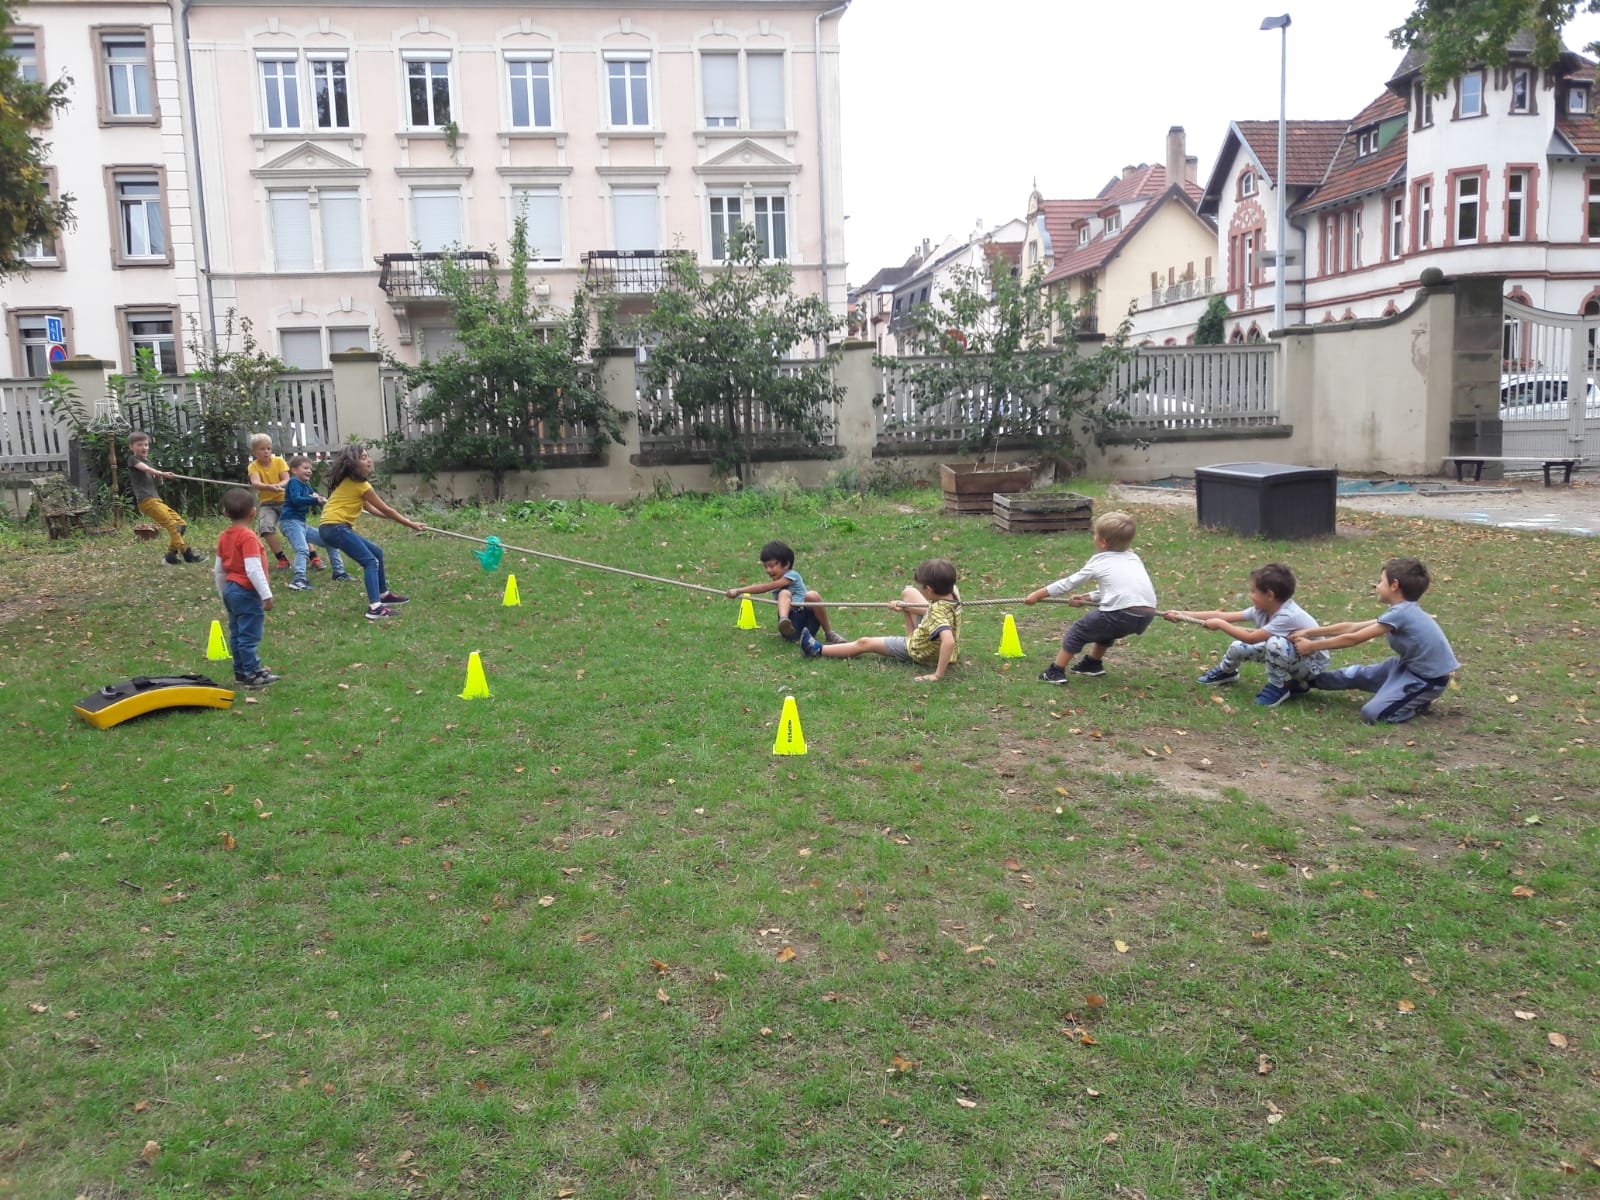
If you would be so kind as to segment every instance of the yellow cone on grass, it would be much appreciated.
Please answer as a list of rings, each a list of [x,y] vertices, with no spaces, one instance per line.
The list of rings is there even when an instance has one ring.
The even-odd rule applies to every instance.
[[[742,630],[751,630],[759,628],[756,619],[752,601],[747,595],[741,600],[740,613],[735,627]]]
[[[504,595],[503,606],[507,607],[520,606],[521,602],[515,574],[509,574],[507,580]]]
[[[465,686],[460,699],[491,698],[491,694],[486,681],[479,652],[474,651],[469,656]]]
[[[210,627],[206,657],[212,661],[231,659],[231,655],[222,630],[220,620],[212,620]]]
[[[999,648],[996,652],[998,656],[1010,658],[1024,657],[1014,619],[1011,614],[1005,614],[1003,630]]]
[[[791,697],[785,697],[778,725],[778,730],[773,749],[773,755],[803,755],[807,752],[806,745],[795,699]]]

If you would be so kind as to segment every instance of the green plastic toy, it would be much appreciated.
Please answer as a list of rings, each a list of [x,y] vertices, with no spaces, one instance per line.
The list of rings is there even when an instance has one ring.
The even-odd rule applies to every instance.
[[[497,536],[491,536],[486,539],[485,549],[473,552],[485,571],[493,572],[500,567],[504,554],[504,548]]]

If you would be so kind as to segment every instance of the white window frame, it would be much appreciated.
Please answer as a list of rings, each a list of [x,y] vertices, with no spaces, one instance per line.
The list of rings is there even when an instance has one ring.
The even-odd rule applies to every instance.
[[[758,240],[764,250],[763,257],[768,262],[788,260],[789,222],[788,194],[786,190],[767,190],[757,189],[752,197],[751,210],[751,219],[755,226]]]
[[[1403,258],[1405,253],[1404,224],[1405,196],[1403,194],[1389,198],[1389,255],[1392,260]]]
[[[306,56],[308,65],[307,76],[307,103],[304,109],[309,113],[312,127],[320,131],[347,131],[353,129],[355,118],[353,76],[350,70],[348,52],[342,51],[307,51]],[[322,121],[318,103],[320,85],[325,84],[330,98],[328,124]],[[341,92],[343,100],[344,120],[339,122],[338,101]]]
[[[1528,213],[1527,196],[1530,173],[1526,170],[1510,170],[1507,174],[1507,186],[1505,208],[1505,232],[1507,240],[1519,241],[1528,240]],[[1513,224],[1513,213],[1517,219]]]
[[[1473,71],[1462,75],[1457,82],[1457,117],[1463,119],[1481,116],[1485,114],[1485,74],[1481,71]],[[1469,97],[1468,84],[1471,80],[1476,86],[1470,94],[1473,102],[1473,107],[1470,112],[1467,106]]]
[[[1083,246],[1088,244],[1091,237],[1090,227],[1086,224],[1079,229],[1078,240],[1078,245]]]
[[[654,128],[652,121],[654,112],[652,56],[649,52],[619,51],[603,52],[604,70],[602,77],[604,111],[608,128],[618,130],[636,129],[645,130]],[[620,122],[612,86],[619,78],[622,83],[623,105]],[[643,114],[636,113],[636,81],[643,83]]]
[[[22,378],[47,378],[52,371],[48,356],[51,343],[47,336],[47,317],[64,314],[53,313],[30,313],[17,316],[15,325]]]
[[[747,50],[743,56],[743,64],[745,111],[745,123],[750,130],[761,131],[783,130],[788,126],[788,57],[785,52],[774,50]],[[754,60],[770,61],[775,59],[778,63],[777,94],[778,115],[776,123],[759,123],[751,65]]]
[[[2,53],[17,61],[18,78],[27,82],[40,82],[40,35],[34,28],[14,30],[10,32],[11,41]]]
[[[179,363],[177,317],[171,308],[158,308],[149,310],[129,309],[123,313],[130,364],[137,364],[139,348],[151,349],[157,367],[163,375],[177,374]],[[171,327],[166,333],[137,333],[134,328],[135,322],[164,321]]]
[[[1242,197],[1254,196],[1257,191],[1257,184],[1255,172],[1247,170],[1241,175],[1240,180],[1239,192]]]
[[[1112,234],[1120,231],[1122,227],[1122,217],[1120,212],[1114,212],[1106,216],[1104,226],[1104,230],[1106,234]]]
[[[504,53],[503,60],[507,91],[507,129],[514,131],[548,131],[557,128],[554,54],[549,50],[509,50]],[[516,120],[517,94],[520,86],[525,91],[528,121],[521,123]],[[542,78],[547,121],[538,121],[538,94]],[[519,72],[525,78],[518,80]],[[543,66],[542,72],[535,68]]]
[[[115,202],[118,216],[121,259],[125,262],[166,262],[169,258],[165,220],[165,197],[160,175],[135,172],[122,172],[117,175]],[[155,188],[154,195],[130,194],[126,188]]]
[[[1512,69],[1510,80],[1511,104],[1508,112],[1516,114],[1533,112],[1533,101],[1534,77],[1531,68],[1522,67]],[[1518,102],[1518,90],[1520,84],[1522,90],[1521,103]]]
[[[744,221],[744,196],[742,190],[717,190],[708,193],[707,204],[710,236],[708,242],[710,260],[714,262],[727,262],[729,247],[735,228]]]
[[[157,104],[151,38],[148,33],[125,31],[101,33],[98,46],[105,94],[105,114],[113,121],[149,121],[157,116]],[[130,46],[136,43],[141,47],[142,55],[139,59],[113,57],[112,46]],[[116,108],[117,90],[116,79],[120,71],[123,77],[123,84],[130,107],[126,111]],[[142,109],[138,107],[140,77],[149,107]]]
[[[442,130],[454,120],[457,108],[454,82],[453,55],[447,51],[402,51],[404,110],[407,130]],[[425,115],[428,121],[418,122],[413,102],[412,85],[414,76],[425,83]],[[445,86],[445,113],[438,113],[436,103],[437,83],[442,76]],[[435,68],[442,67],[442,72]]]
[[[1455,178],[1454,235],[1453,244],[1462,245],[1478,244],[1479,231],[1482,212],[1483,192],[1481,175],[1463,174]],[[1469,210],[1472,218],[1470,236],[1462,236],[1463,218]],[[1470,183],[1473,190],[1470,199],[1466,194],[1466,186]]]
[[[551,248],[540,244],[534,233],[531,221],[529,227],[529,261],[539,263],[558,263],[566,261],[566,217],[564,200],[560,186],[529,183],[519,183],[511,189],[511,213],[513,222],[525,211],[527,199],[536,198],[547,202],[554,201],[557,243],[552,254]]]
[[[1434,94],[1423,85],[1419,83],[1417,89],[1419,109],[1417,125],[1418,129],[1431,128],[1434,124]]]
[[[264,130],[275,132],[300,131],[303,127],[303,112],[298,70],[299,60],[295,52],[256,52],[256,68],[260,91],[262,124]],[[273,114],[275,98],[277,103],[277,120]]]
[[[1584,114],[1588,113],[1588,89],[1584,87],[1572,87],[1568,94],[1568,114]]]
[[[1430,249],[1432,244],[1432,182],[1426,182],[1419,185],[1416,190],[1416,218],[1418,222],[1417,230],[1418,238],[1417,245],[1419,250]]]

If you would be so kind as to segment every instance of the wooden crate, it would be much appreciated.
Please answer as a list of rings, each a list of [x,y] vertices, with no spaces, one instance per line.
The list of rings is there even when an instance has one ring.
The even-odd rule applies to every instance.
[[[1017,492],[1026,490],[1032,483],[1031,471],[1026,467],[1013,464],[1003,466],[981,463],[941,464],[941,482],[944,498],[944,513],[949,514],[983,515],[991,512],[994,494],[1004,492]]]
[[[1024,492],[1014,494],[998,493],[993,496],[992,521],[994,529],[1003,532],[1042,532],[1086,531],[1091,528],[1093,516],[1092,498],[1073,493],[1037,492]]]

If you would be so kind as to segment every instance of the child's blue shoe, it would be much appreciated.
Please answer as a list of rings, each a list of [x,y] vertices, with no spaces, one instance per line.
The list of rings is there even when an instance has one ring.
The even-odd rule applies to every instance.
[[[801,630],[800,644],[803,654],[809,657],[821,657],[823,650],[822,646],[808,630]]]
[[[1292,693],[1287,686],[1268,683],[1262,688],[1255,697],[1253,703],[1258,706],[1269,707],[1276,707],[1288,699]]]
[[[1224,685],[1233,683],[1238,679],[1239,675],[1238,671],[1222,665],[1218,665],[1209,669],[1195,678],[1198,683],[1209,685]]]

